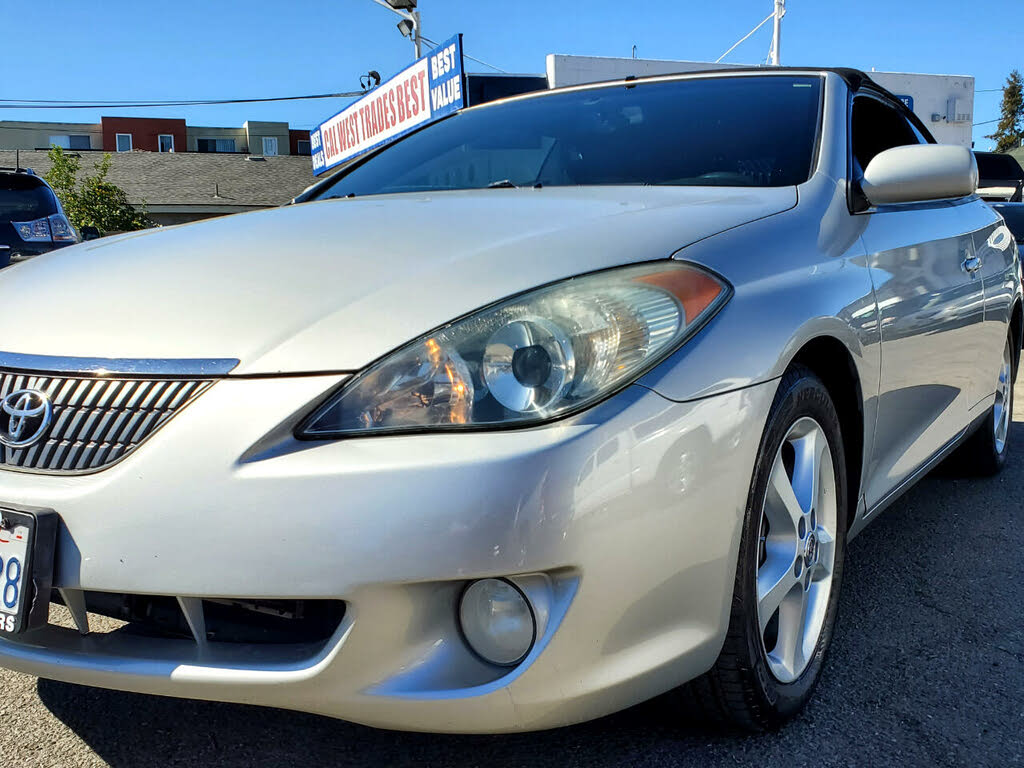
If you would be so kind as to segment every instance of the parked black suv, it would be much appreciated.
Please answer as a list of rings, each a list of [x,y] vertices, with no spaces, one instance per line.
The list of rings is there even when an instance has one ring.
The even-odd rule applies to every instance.
[[[1019,245],[1024,246],[1024,203],[1002,202],[994,202],[990,204],[993,209],[1001,215]],[[1024,255],[1024,249],[1021,254]]]
[[[79,242],[80,237],[65,215],[57,197],[47,183],[28,169],[0,168],[0,269],[13,262],[24,260],[61,247]]]
[[[974,152],[979,172],[978,194],[985,200],[997,200],[1013,202],[1021,202],[1024,191],[1024,171],[1013,155],[987,152]]]

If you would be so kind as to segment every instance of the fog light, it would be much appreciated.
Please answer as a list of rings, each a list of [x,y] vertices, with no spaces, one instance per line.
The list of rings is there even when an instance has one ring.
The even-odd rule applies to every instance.
[[[515,665],[527,655],[535,640],[536,628],[533,612],[525,596],[517,587],[506,581],[498,579],[484,579],[471,583],[463,594],[459,612],[462,631],[471,648],[482,658],[491,663],[504,666]]]

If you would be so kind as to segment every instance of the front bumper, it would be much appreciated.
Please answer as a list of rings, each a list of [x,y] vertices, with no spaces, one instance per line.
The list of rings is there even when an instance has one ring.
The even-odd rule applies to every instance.
[[[675,403],[636,385],[579,416],[540,428],[492,432],[363,438],[325,442],[295,442],[289,431],[299,411],[338,383],[338,376],[221,380],[116,466],[87,476],[43,476],[0,470],[0,501],[55,509],[62,517],[54,583],[63,589],[191,597],[334,599],[346,601],[345,615],[333,637],[313,652],[118,635],[87,635],[51,626],[0,644],[0,665],[44,677],[141,692],[293,708],[383,727],[460,732],[527,730],[561,725],[606,714],[667,690],[707,670],[716,658],[726,632],[740,529],[755,454],[775,388],[774,381],[690,403]],[[546,618],[534,649],[516,669],[491,667],[470,654],[455,625],[456,598],[467,580],[488,576],[517,577]]]

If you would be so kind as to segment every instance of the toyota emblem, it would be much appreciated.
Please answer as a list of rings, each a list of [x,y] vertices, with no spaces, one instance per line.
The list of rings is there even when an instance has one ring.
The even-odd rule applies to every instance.
[[[0,401],[0,443],[10,448],[22,448],[30,446],[39,441],[44,436],[52,421],[52,406],[49,397],[41,391],[32,389],[23,389],[11,393]]]

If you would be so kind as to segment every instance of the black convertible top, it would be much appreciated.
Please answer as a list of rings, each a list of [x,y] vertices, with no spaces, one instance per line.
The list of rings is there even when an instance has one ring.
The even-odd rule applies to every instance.
[[[864,71],[852,68],[838,67],[817,67],[811,66],[805,67],[783,66],[733,66],[702,70],[692,70],[662,73],[639,76],[629,76],[625,78],[612,78],[606,82],[619,82],[623,80],[640,80],[687,75],[701,76],[706,75],[745,73],[806,72],[828,72],[833,73],[840,77],[851,90],[857,90],[866,84],[890,96],[893,95],[877,83]],[[582,83],[579,85],[588,85],[592,83]],[[570,88],[575,86],[564,86]]]
[[[837,75],[853,90],[859,89],[863,84],[870,84],[877,88],[882,88],[873,81],[868,74],[858,69],[838,67],[804,67],[782,66],[734,66],[714,69],[679,72],[670,74],[722,74],[742,72],[762,73],[785,72],[830,72]],[[658,75],[654,77],[666,75]]]

